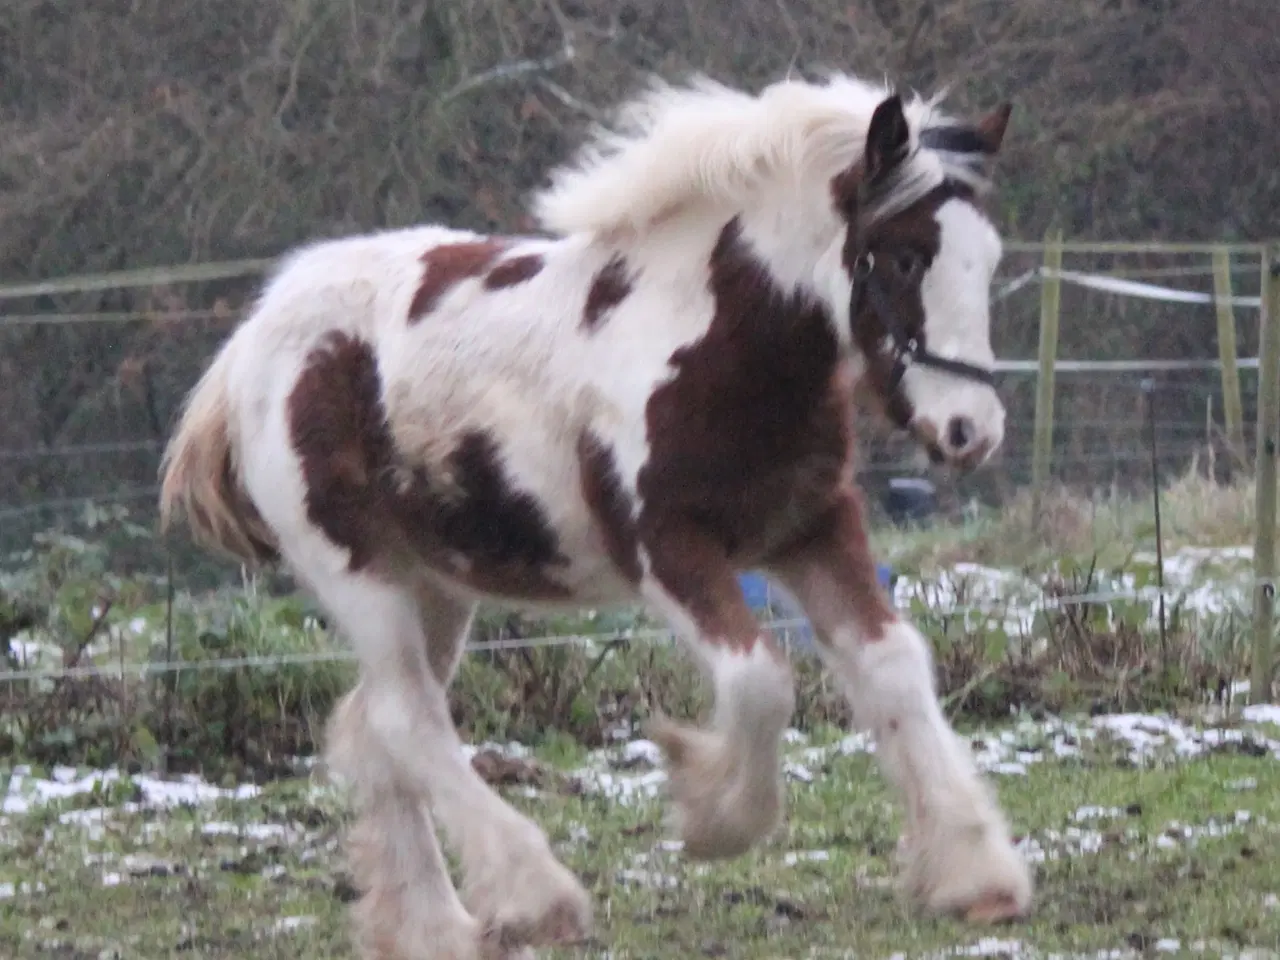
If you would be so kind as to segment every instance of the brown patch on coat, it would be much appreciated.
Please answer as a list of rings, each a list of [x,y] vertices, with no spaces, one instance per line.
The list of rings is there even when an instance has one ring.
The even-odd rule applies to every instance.
[[[308,518],[336,544],[350,551],[348,569],[356,571],[381,564],[424,563],[470,588],[494,595],[534,599],[564,599],[570,591],[552,577],[553,569],[567,564],[542,508],[534,497],[515,488],[505,473],[497,441],[481,430],[461,434],[441,463],[405,463],[396,447],[387,421],[376,358],[368,342],[342,332],[333,332],[310,353],[287,404],[292,441],[302,465]]]
[[[429,471],[416,470],[416,480],[401,497],[400,515],[409,529],[422,531],[427,549],[441,549],[465,557],[471,565],[469,576],[462,578],[492,591],[552,598],[569,597],[569,590],[550,578],[549,569],[569,564],[559,549],[558,539],[536,497],[516,489],[506,474],[497,442],[488,433],[474,431],[463,434],[446,460],[449,490],[441,490]]]
[[[443,244],[427,251],[420,259],[424,266],[423,278],[410,304],[408,315],[409,323],[415,323],[433,311],[447,292],[460,282],[483,275],[492,263],[507,247],[507,243],[500,239],[488,239],[477,241]]]
[[[800,603],[821,641],[828,644],[836,630],[852,623],[857,626],[862,642],[873,642],[882,638],[886,626],[897,621],[898,617],[878,579],[877,567],[870,548],[861,493],[850,483],[841,490],[839,497],[828,512],[818,517],[809,530],[775,555],[771,567]]]
[[[545,264],[544,257],[540,254],[526,254],[500,262],[485,276],[484,287],[491,290],[507,288],[524,283],[539,273]]]
[[[644,542],[651,559],[651,572],[664,588],[690,615],[704,639],[735,651],[748,652],[762,642],[782,660],[784,656],[772,635],[764,631],[746,601],[736,574],[738,567],[723,546],[721,533],[699,527],[695,519],[676,519],[660,526],[651,515],[655,528],[650,530]]]
[[[299,457],[306,490],[307,518],[324,532],[332,542],[349,550],[349,570],[359,570],[369,565],[378,554],[383,542],[377,530],[384,506],[380,488],[373,483],[378,466],[393,463],[394,450],[383,412],[380,378],[374,353],[366,341],[342,332],[332,332],[311,353],[288,398],[287,409],[292,443]]]
[[[677,350],[669,360],[675,375],[651,394],[645,413],[651,454],[639,473],[638,488],[643,505],[638,524],[641,541],[650,553],[654,575],[710,636],[754,636],[758,630],[733,573],[757,565],[809,528],[838,498],[842,485],[852,474],[852,380],[839,355],[835,331],[827,308],[815,295],[780,288],[744,240],[736,217],[724,226],[710,259],[710,286],[715,302],[715,315],[703,339]]]
[[[589,430],[584,430],[579,436],[577,450],[583,495],[589,510],[599,526],[610,558],[619,571],[632,583],[638,584],[643,576],[631,499],[624,488],[618,470],[613,450],[604,441]]]
[[[621,254],[615,254],[595,275],[585,302],[581,326],[587,332],[593,331],[599,327],[609,312],[620,304],[632,291],[632,279],[629,274],[626,260]]]

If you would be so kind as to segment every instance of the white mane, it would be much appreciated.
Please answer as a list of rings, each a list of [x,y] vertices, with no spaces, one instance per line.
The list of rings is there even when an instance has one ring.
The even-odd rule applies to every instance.
[[[772,179],[826,183],[860,158],[873,111],[893,90],[846,74],[833,74],[822,84],[790,78],[774,83],[755,96],[700,75],[679,88],[660,81],[619,108],[613,129],[599,128],[574,158],[553,172],[550,186],[534,195],[531,209],[544,229],[553,233],[637,231],[699,198],[731,204],[745,204],[760,184]],[[944,153],[916,148],[921,128],[953,122],[936,111],[941,98],[923,99],[917,95],[902,100],[911,135],[912,156],[876,209],[883,216],[914,201],[949,175],[980,187],[981,176],[971,167]]]

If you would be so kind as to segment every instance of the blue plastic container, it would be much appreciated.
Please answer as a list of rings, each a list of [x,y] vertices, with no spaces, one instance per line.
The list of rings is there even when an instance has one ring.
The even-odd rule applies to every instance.
[[[791,601],[790,597],[778,591],[773,592],[772,598],[768,579],[760,573],[750,572],[738,575],[740,587],[749,606],[756,613],[766,612],[772,599],[772,605],[779,616],[786,619],[797,618],[804,619],[803,612]],[[793,633],[800,647],[811,646],[813,638],[812,632],[806,620],[806,624]],[[890,590],[893,580],[893,573],[891,567],[877,564],[878,579],[882,587]]]

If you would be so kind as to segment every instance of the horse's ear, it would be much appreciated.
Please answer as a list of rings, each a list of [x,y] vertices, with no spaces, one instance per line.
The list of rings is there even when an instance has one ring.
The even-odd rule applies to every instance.
[[[982,145],[982,152],[994,156],[1000,149],[1006,131],[1013,107],[1012,103],[1005,102],[986,115],[975,124],[974,129]]]
[[[870,122],[864,155],[864,173],[867,183],[874,183],[908,157],[910,142],[910,134],[900,94],[894,93],[879,104],[874,112]]]

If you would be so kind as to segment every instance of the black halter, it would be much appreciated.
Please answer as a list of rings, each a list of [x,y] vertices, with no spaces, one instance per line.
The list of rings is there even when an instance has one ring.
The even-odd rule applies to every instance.
[[[855,323],[864,296],[869,300],[872,308],[883,325],[892,344],[893,363],[886,389],[891,393],[898,388],[908,367],[914,364],[925,366],[971,381],[994,387],[994,376],[991,370],[961,361],[942,357],[930,352],[918,337],[909,335],[889,303],[877,278],[874,253],[864,250],[854,263],[850,304],[850,322]]]

